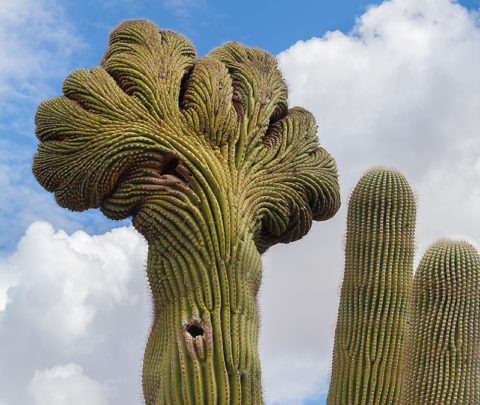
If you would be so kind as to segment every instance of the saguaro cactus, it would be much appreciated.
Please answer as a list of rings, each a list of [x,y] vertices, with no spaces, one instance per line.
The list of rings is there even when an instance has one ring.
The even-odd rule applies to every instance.
[[[401,357],[406,331],[406,316],[408,293],[413,273],[414,235],[416,209],[414,196],[404,176],[395,170],[376,168],[369,171],[360,179],[351,196],[348,209],[345,261],[345,271],[341,294],[335,338],[331,383],[327,401],[328,405],[397,404],[401,381]]]
[[[443,404],[480,405],[480,256],[472,246],[465,242],[443,240],[431,245],[421,260],[414,278],[413,295],[409,311],[409,322],[410,326],[407,341],[404,381],[402,388],[401,405],[436,405]]]
[[[227,43],[197,61],[193,46],[181,35],[159,29],[151,22],[140,20],[123,22],[110,35],[109,46],[99,68],[77,70],[69,75],[63,85],[64,96],[45,101],[39,106],[36,116],[36,134],[41,142],[34,160],[33,171],[38,181],[54,195],[61,206],[77,211],[99,207],[106,216],[115,220],[132,216],[135,228],[145,236],[149,245],[147,271],[154,302],[154,322],[146,348],[143,371],[143,390],[147,404],[262,404],[257,343],[258,325],[256,297],[261,278],[260,254],[276,242],[286,243],[300,238],[309,230],[312,220],[326,220],[339,208],[339,192],[335,162],[318,144],[314,120],[311,114],[300,108],[287,109],[287,89],[273,57],[264,51],[248,48],[237,43]]]

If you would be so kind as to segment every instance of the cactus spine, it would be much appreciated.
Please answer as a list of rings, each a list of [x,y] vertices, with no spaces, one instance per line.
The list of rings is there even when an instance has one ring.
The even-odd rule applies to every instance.
[[[327,401],[327,405],[397,404],[401,381],[401,356],[406,334],[406,315],[408,294],[413,272],[414,235],[416,208],[414,195],[405,177],[397,171],[383,168],[374,168],[364,174],[356,186],[351,196],[348,209],[344,278],[341,293],[334,347],[331,383]]]
[[[401,405],[438,405],[442,404],[463,405],[480,405],[480,256],[470,244],[463,242],[442,240],[431,245],[421,260],[414,277],[413,294],[409,311],[409,328],[405,358],[405,370],[401,398]]]

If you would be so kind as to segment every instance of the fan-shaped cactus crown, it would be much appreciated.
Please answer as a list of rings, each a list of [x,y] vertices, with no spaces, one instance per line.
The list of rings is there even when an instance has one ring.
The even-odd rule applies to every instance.
[[[213,212],[213,222],[228,220],[219,215],[228,204],[241,210],[248,219],[260,252],[276,242],[287,242],[300,238],[308,231],[312,220],[328,219],[339,208],[339,195],[335,163],[325,150],[318,146],[315,123],[311,114],[300,108],[287,109],[287,88],[274,58],[269,53],[230,42],[197,60],[195,50],[186,38],[173,32],[161,30],[145,19],[122,22],[111,34],[108,48],[99,67],[74,71],[66,79],[63,86],[64,96],[45,101],[39,106],[36,116],[36,135],[41,142],[34,160],[33,171],[38,181],[49,191],[53,191],[59,205],[76,211],[100,207],[107,217],[118,219],[134,215],[134,223],[148,238],[152,232],[145,221],[135,221],[135,216],[153,203],[160,204],[172,214],[187,203]]]

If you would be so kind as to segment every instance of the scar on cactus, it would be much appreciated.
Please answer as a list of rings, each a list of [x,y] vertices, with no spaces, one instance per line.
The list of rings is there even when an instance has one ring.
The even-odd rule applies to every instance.
[[[348,205],[345,257],[345,270],[341,293],[335,337],[331,383],[327,401],[328,405],[388,404],[393,405],[398,403],[400,393],[402,370],[402,349],[406,338],[407,328],[406,318],[409,289],[413,275],[414,235],[416,208],[414,195],[405,177],[395,169],[373,168],[365,173],[354,188]]]
[[[149,247],[147,271],[154,304],[154,321],[145,351],[142,381],[146,404],[262,404],[260,366],[257,347],[258,325],[256,298],[261,279],[261,253],[276,243],[287,243],[301,238],[307,233],[313,220],[326,220],[337,212],[340,202],[336,165],[331,156],[319,146],[313,115],[301,108],[287,108],[287,86],[278,70],[275,58],[266,52],[229,42],[197,60],[194,46],[184,37],[171,31],[161,30],[147,20],[125,21],[112,31],[107,49],[99,67],[74,71],[64,80],[63,96],[41,102],[35,118],[37,136],[40,142],[33,164],[34,175],[42,186],[54,193],[58,204],[75,211],[98,208],[110,219],[132,218],[133,225],[147,239]]]

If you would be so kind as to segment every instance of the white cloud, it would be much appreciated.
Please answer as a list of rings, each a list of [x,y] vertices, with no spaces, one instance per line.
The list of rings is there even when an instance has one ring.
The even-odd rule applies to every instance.
[[[412,174],[420,175],[439,161],[460,152],[468,140],[477,148],[480,141],[474,142],[473,133],[478,129],[480,101],[478,93],[480,55],[477,51],[480,33],[473,16],[460,6],[447,0],[435,1],[394,0],[369,9],[357,22],[357,26],[351,34],[346,35],[338,31],[327,33],[324,37],[298,43],[278,56],[290,87],[290,101],[313,111],[317,119],[320,137],[338,160],[342,176],[357,174],[368,165],[383,163],[396,166]],[[424,157],[426,149],[430,154]]]
[[[36,222],[27,229],[25,237],[20,241],[17,251],[8,260],[10,270],[17,271],[21,282],[14,292],[15,305],[22,305],[27,308],[30,321],[44,335],[57,344],[70,345],[89,333],[91,323],[99,310],[107,311],[117,306],[137,304],[138,298],[136,293],[127,289],[134,270],[132,264],[140,262],[145,258],[144,243],[138,235],[127,228],[118,228],[102,236],[91,236],[82,231],[78,231],[69,236],[63,231],[56,232],[48,222]]]
[[[298,379],[305,382],[303,394],[298,392],[299,402],[310,396],[308,381],[325,379],[329,372],[341,279],[343,272],[343,238],[348,197],[355,183],[369,167],[381,165],[397,167],[407,176],[418,197],[417,257],[436,239],[457,234],[469,235],[472,240],[480,241],[480,210],[480,174],[477,169],[480,152],[480,28],[478,16],[447,0],[392,0],[370,8],[358,20],[352,33],[330,32],[321,37],[299,42],[278,56],[280,65],[289,86],[291,105],[300,105],[313,112],[317,121],[320,141],[337,161],[342,189],[343,207],[335,218],[324,224],[316,224],[305,239],[290,246],[277,246],[264,258],[265,270],[260,302],[262,324],[261,347],[266,394],[273,398],[292,380],[290,367],[271,367],[277,356],[289,359],[298,367]],[[307,358],[306,352],[322,366],[313,371],[310,363],[306,360],[303,371],[296,359]]]
[[[102,235],[91,236],[81,230],[69,235],[62,231],[55,231],[48,222],[35,222],[27,230],[15,252],[0,261],[0,292],[8,291],[0,297],[6,304],[0,314],[0,391],[6,400],[19,405],[30,404],[25,396],[26,387],[35,370],[45,370],[36,374],[31,386],[31,392],[35,399],[60,381],[59,395],[70,395],[81,386],[85,386],[85,392],[97,392],[95,381],[110,381],[115,404],[132,405],[138,398],[142,356],[151,316],[151,309],[147,291],[145,268],[146,256],[146,244],[142,237],[130,227],[117,228]],[[74,363],[89,369],[89,378],[83,376],[78,366],[52,367],[52,364]],[[80,395],[79,403],[105,403],[88,401]],[[56,402],[50,397],[54,403],[72,403],[67,400]],[[10,280],[9,284],[1,283],[4,279]]]
[[[329,378],[329,362],[320,362],[309,355],[295,356],[280,354],[270,361],[263,364],[264,399],[267,404],[278,405],[302,405],[306,399],[318,397],[319,393],[328,389],[325,381]],[[277,384],[281,380],[283,384]]]
[[[264,271],[259,297],[260,319],[260,353],[266,403],[272,405],[277,404],[288,405],[301,404],[306,400],[318,396],[328,389],[326,382],[330,373],[331,354],[343,264],[343,239],[345,218],[342,211],[332,219],[324,223],[314,225],[308,235],[300,241],[287,245],[278,245],[269,250],[263,257]]]
[[[67,404],[72,405],[107,405],[112,402],[108,402],[109,390],[107,384],[102,384],[84,375],[82,367],[76,364],[71,363],[63,365],[58,365],[46,370],[40,371],[36,371],[32,380],[29,386],[29,392],[33,400],[35,405],[63,405]]]
[[[18,280],[18,275],[10,271],[2,258],[0,258],[0,269],[5,269],[0,272],[0,317],[6,306],[9,301],[8,294],[8,290],[17,284]],[[0,321],[1,323],[1,316]]]

